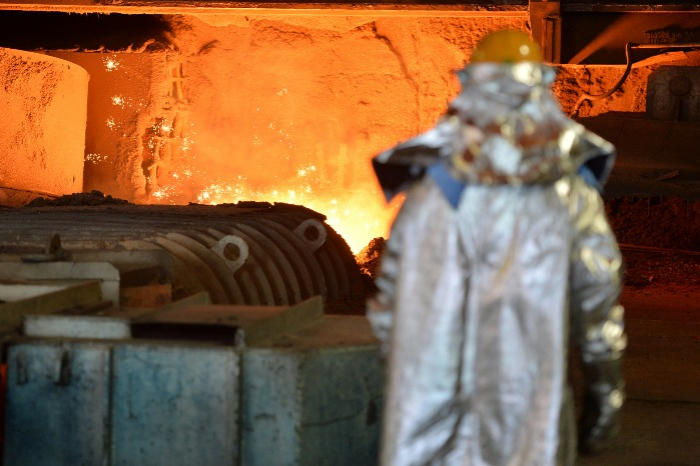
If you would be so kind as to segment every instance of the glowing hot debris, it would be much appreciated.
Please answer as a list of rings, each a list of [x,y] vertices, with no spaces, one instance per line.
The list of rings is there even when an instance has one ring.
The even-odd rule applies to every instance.
[[[122,96],[116,95],[117,96],[112,96],[111,98],[113,105],[118,106],[122,108],[124,108],[124,107],[126,103],[126,99]]]
[[[114,55],[113,57],[103,58],[103,63],[107,72],[109,72],[117,70],[121,64]]]
[[[202,189],[196,196],[197,202],[201,204],[209,204],[236,203],[240,201],[265,201],[273,203],[278,202],[303,205],[327,216],[327,223],[343,237],[353,252],[357,253],[376,237],[388,237],[387,229],[400,203],[399,200],[388,207],[371,192],[335,192],[331,197],[298,190],[254,189],[239,182],[233,183],[213,183]],[[170,186],[161,188],[154,196],[161,202],[168,202],[168,193],[177,192],[177,188]],[[177,183],[180,178],[172,175],[172,182]]]
[[[85,161],[88,162],[95,164],[99,163],[99,162],[107,160],[108,156],[103,156],[99,154],[86,154],[84,158]]]

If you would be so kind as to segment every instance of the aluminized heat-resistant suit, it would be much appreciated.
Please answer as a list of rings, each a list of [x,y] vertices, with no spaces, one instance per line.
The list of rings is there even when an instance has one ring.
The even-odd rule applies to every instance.
[[[512,65],[489,63],[472,64],[460,72],[463,89],[434,128],[374,158],[375,171],[388,197],[405,190],[405,201],[393,225],[377,283],[380,291],[368,306],[368,317],[386,352],[388,376],[380,465],[385,466],[534,466],[573,465],[577,449],[584,451],[596,450],[617,432],[624,395],[620,366],[626,342],[623,327],[623,311],[619,304],[621,257],[598,191],[612,167],[614,147],[565,116],[549,89],[555,73],[539,63],[523,62]],[[567,379],[567,351],[570,336],[579,345],[585,381],[586,400],[577,439],[571,392]]]

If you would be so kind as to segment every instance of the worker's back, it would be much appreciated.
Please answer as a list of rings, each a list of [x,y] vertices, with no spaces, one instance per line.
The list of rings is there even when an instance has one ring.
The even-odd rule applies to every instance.
[[[368,315],[388,354],[388,381],[381,461],[382,466],[441,465],[537,466],[572,465],[575,455],[573,416],[566,377],[567,347],[571,334],[581,346],[587,378],[587,411],[582,424],[582,447],[591,450],[614,434],[623,397],[619,366],[624,345],[621,308],[616,306],[620,285],[620,256],[597,189],[609,171],[613,147],[564,116],[547,88],[554,76],[542,65],[527,62],[508,66],[486,63],[468,66],[461,75],[463,90],[435,128],[376,157],[374,165],[385,191],[406,190],[406,200],[393,225],[377,283],[381,293],[369,304]]]

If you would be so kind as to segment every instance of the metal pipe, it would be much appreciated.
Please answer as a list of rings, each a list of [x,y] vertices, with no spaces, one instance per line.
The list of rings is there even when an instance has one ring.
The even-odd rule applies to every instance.
[[[644,44],[629,42],[625,44],[626,67],[622,76],[610,90],[602,94],[594,95],[586,93],[582,93],[575,105],[572,113],[572,117],[576,117],[581,106],[585,100],[594,101],[601,100],[609,97],[619,90],[625,82],[631,71],[633,64],[631,57],[631,49],[656,49],[663,50],[673,48],[685,48],[700,49],[700,43],[687,43],[665,44]]]

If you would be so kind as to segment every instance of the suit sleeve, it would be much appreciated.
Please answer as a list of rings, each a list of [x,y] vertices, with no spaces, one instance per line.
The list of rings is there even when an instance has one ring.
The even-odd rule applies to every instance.
[[[572,249],[571,290],[571,309],[572,335],[579,347],[584,373],[585,392],[584,409],[579,428],[579,450],[583,453],[593,453],[603,448],[616,434],[620,426],[622,405],[624,400],[624,381],[622,375],[622,364],[626,341],[624,330],[624,310],[618,303],[621,287],[621,255],[616,241],[605,214],[603,201],[595,189],[578,178],[574,184],[572,200],[572,210],[574,214],[575,236]]]

